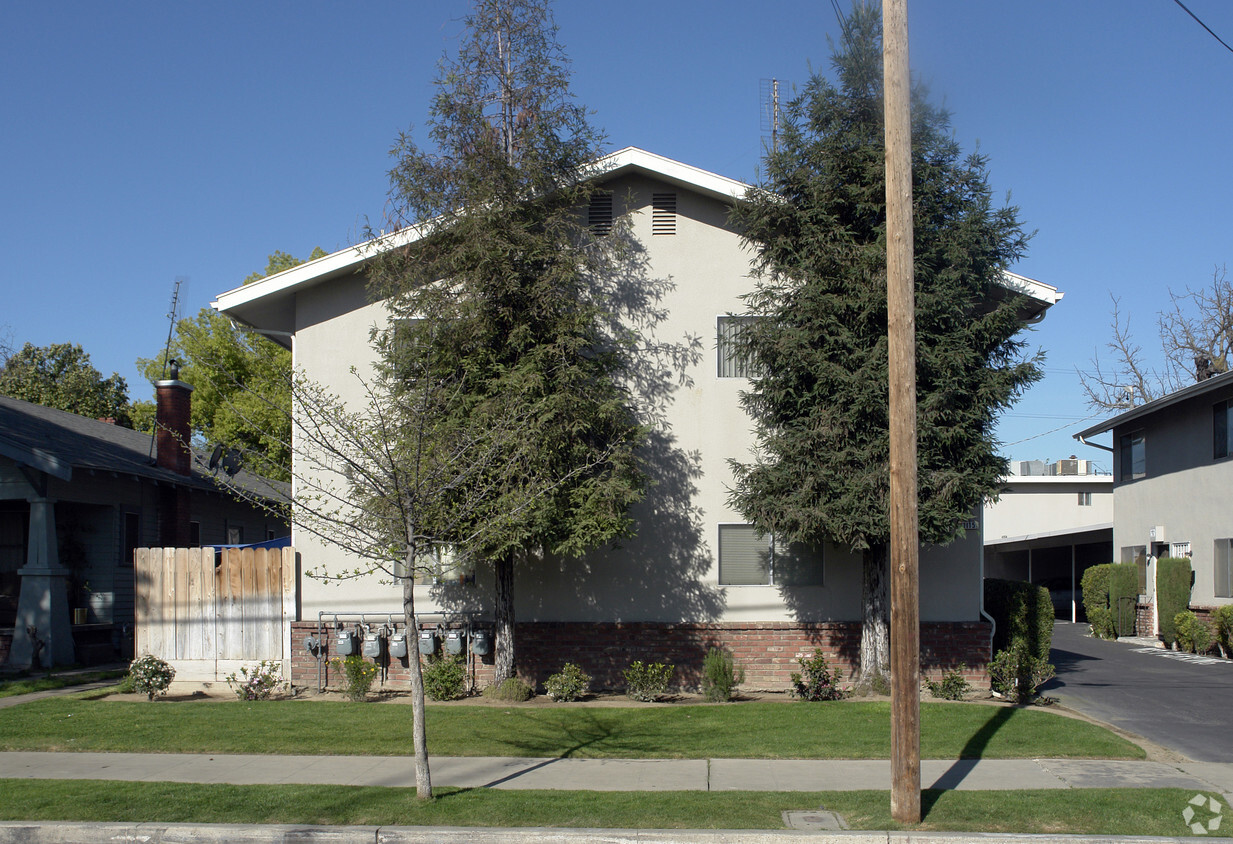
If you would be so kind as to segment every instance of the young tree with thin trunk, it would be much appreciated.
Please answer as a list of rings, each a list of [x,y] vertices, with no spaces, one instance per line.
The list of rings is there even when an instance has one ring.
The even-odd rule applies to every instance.
[[[443,65],[429,119],[430,148],[422,148],[406,133],[393,149],[397,162],[391,173],[390,226],[416,228],[409,246],[378,250],[371,263],[370,292],[389,307],[393,326],[377,338],[385,364],[397,372],[401,348],[425,355],[424,379],[433,386],[431,437],[482,441],[512,415],[529,419],[518,440],[492,440],[483,452],[501,472],[466,470],[468,480],[450,485],[444,511],[465,511],[471,520],[433,527],[432,533],[450,545],[451,553],[493,565],[496,591],[496,680],[515,674],[514,583],[519,562],[540,555],[577,555],[629,532],[628,507],[642,495],[642,473],[635,453],[647,434],[635,416],[627,379],[635,337],[619,329],[602,287],[629,244],[626,238],[590,233],[581,216],[595,188],[591,166],[600,154],[600,137],[569,93],[567,63],[557,42],[548,3],[541,0],[485,0],[475,5],[458,55]],[[406,377],[402,389],[422,393],[424,384]]]
[[[889,662],[888,622],[889,462],[885,160],[882,96],[881,24],[877,8],[858,3],[844,22],[841,41],[832,60],[836,83],[816,74],[789,108],[778,151],[767,155],[765,184],[736,206],[732,217],[756,252],[757,287],[746,299],[747,313],[753,317],[741,339],[742,352],[755,362],[756,375],[742,401],[756,423],[757,451],[754,462],[734,462],[733,505],[754,525],[787,541],[844,545],[862,554],[863,585],[860,681],[867,684],[884,675]],[[919,529],[922,542],[944,545],[962,535],[962,524],[1000,482],[1007,465],[996,453],[995,420],[1041,374],[1034,361],[1023,360],[1015,298],[997,285],[1003,270],[1022,255],[1027,244],[1014,207],[993,208],[984,156],[961,157],[944,112],[929,105],[920,89],[913,91],[912,165],[915,243]]]

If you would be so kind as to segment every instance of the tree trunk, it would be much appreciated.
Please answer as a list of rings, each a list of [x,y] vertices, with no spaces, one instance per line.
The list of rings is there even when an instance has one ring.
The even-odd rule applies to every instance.
[[[426,738],[425,693],[418,644],[418,637],[414,609],[414,552],[408,552],[408,562],[403,580],[403,602],[405,627],[407,639],[409,671],[412,700],[413,726],[413,744],[415,760],[416,796],[421,800],[430,800],[433,796]]]
[[[495,683],[498,684],[515,675],[515,652],[514,631],[515,623],[514,600],[514,552],[499,556],[494,562],[495,580]]]
[[[889,640],[888,571],[888,547],[884,544],[876,544],[862,552],[862,618],[859,672],[856,679],[856,685],[867,692],[876,682],[879,687],[890,687],[887,675],[890,661]]]

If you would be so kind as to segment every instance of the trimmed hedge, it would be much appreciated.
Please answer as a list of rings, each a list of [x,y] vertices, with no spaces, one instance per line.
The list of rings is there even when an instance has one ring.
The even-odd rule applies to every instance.
[[[1138,591],[1138,566],[1132,562],[1111,565],[1109,584],[1109,606],[1116,636],[1130,636],[1135,634],[1136,608]],[[1122,600],[1129,599],[1128,603]]]
[[[1114,638],[1116,634],[1113,619],[1113,614],[1109,608],[1110,582],[1114,565],[1111,563],[1092,566],[1085,570],[1081,580],[1081,587],[1085,612],[1094,634],[1101,638]]]
[[[993,653],[1010,649],[1021,642],[1032,657],[1048,661],[1054,622],[1054,612],[1048,589],[1025,582],[986,578],[984,582],[985,611],[994,618],[996,625],[993,641]]]
[[[1180,613],[1189,609],[1191,590],[1191,564],[1189,559],[1162,557],[1157,560],[1157,590],[1158,612],[1161,636],[1167,647],[1172,648],[1177,639],[1175,617]]]

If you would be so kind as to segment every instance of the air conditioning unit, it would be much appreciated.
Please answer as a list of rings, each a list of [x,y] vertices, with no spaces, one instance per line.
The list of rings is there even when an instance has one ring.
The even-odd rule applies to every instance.
[[[1057,475],[1073,476],[1079,474],[1079,465],[1080,461],[1073,459],[1064,459],[1056,462],[1053,466],[1052,474]]]

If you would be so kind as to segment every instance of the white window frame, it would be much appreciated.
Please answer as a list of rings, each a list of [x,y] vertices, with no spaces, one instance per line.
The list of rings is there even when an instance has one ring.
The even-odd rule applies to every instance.
[[[747,379],[758,376],[757,367],[750,359],[742,360],[732,346],[744,326],[752,323],[761,317],[750,315],[734,315],[726,314],[717,316],[715,321],[716,351],[716,376],[721,379],[743,378]]]

